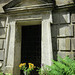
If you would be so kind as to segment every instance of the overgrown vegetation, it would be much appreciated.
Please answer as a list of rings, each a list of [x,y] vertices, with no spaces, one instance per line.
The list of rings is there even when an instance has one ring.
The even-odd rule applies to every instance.
[[[0,75],[13,75],[8,73],[5,74],[2,72],[0,72]]]
[[[53,65],[51,66],[44,65],[44,67],[43,68],[39,68],[38,72],[39,74],[40,75],[75,75],[75,60],[70,59],[68,56],[64,58],[64,59],[60,57],[58,57],[59,59],[59,61],[54,61],[53,59]]]

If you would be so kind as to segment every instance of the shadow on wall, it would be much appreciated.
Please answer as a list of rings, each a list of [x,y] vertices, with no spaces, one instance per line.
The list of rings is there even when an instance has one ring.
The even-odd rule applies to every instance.
[[[42,0],[49,3],[53,2],[53,0]]]
[[[75,3],[75,0],[72,1]]]

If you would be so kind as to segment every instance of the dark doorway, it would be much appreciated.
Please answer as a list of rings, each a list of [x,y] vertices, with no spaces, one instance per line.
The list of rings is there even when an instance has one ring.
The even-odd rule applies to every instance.
[[[33,63],[35,66],[40,67],[41,67],[41,25],[34,25],[32,26],[22,26],[22,38],[21,51],[21,62],[24,63],[24,62],[29,63]],[[31,72],[31,74],[29,75],[38,75],[38,73],[34,70],[35,71]],[[23,73],[20,74],[23,75]]]

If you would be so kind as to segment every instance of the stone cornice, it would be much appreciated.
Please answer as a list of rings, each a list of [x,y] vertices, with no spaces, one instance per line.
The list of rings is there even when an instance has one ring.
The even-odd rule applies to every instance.
[[[44,10],[51,9],[52,11],[53,7],[53,3],[47,3],[45,4],[33,5],[20,7],[15,7],[6,9],[5,12],[9,13],[13,13],[17,12],[20,13],[17,11],[23,12],[24,10],[24,12],[32,10]]]
[[[64,5],[60,6],[55,6],[54,10],[56,11],[59,10],[64,10],[68,11],[66,10],[71,10],[75,9],[75,3],[73,3],[71,4]]]

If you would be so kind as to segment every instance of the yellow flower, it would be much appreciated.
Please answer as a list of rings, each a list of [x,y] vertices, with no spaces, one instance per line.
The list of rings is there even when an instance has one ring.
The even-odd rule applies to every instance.
[[[30,63],[29,64],[28,62],[29,66],[30,69],[35,68],[34,64]]]
[[[22,65],[22,64],[20,64],[19,66],[21,69]]]
[[[26,63],[21,64],[24,65],[26,65]]]
[[[31,64],[33,63],[28,63],[29,65],[30,70],[31,68]]]
[[[26,65],[26,63],[22,63],[18,66],[21,68],[21,67]]]

